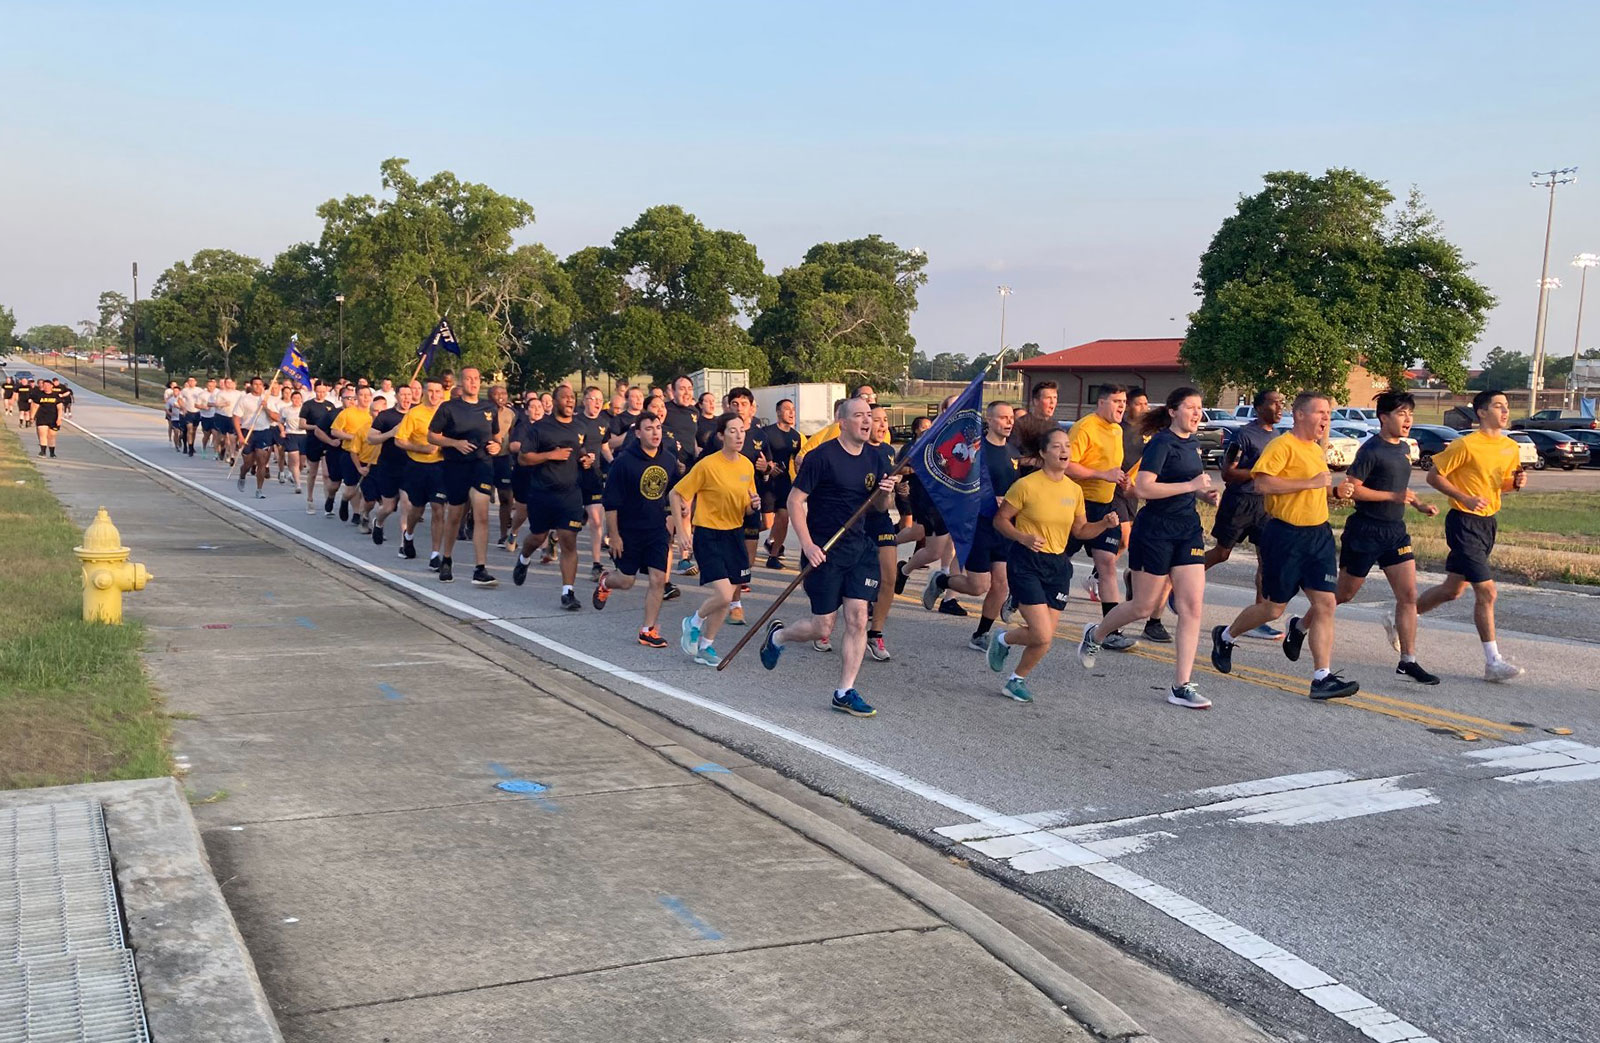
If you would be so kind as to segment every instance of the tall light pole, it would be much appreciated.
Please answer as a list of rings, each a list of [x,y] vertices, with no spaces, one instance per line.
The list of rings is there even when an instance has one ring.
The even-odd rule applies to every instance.
[[[1570,262],[1572,266],[1580,269],[1580,291],[1572,359],[1572,368],[1569,373],[1568,386],[1568,394],[1564,400],[1564,408],[1571,408],[1577,386],[1577,364],[1580,350],[1583,309],[1587,270],[1600,265],[1600,254],[1590,253],[1580,253]]]
[[[138,300],[138,266],[136,260],[132,265],[133,303],[130,312],[130,353],[133,363],[134,396],[137,401],[140,397],[139,362],[137,348],[137,328],[136,311]]]
[[[1535,340],[1529,380],[1530,394],[1530,414],[1538,409],[1537,394],[1543,388],[1544,354],[1544,342],[1547,318],[1550,244],[1553,226],[1553,214],[1556,186],[1574,182],[1578,167],[1569,167],[1543,172],[1533,172],[1531,187],[1547,188],[1549,192],[1546,234],[1540,282],[1540,293],[1537,312]]]
[[[345,375],[345,353],[344,330],[344,309],[345,295],[336,293],[336,301],[339,307],[339,336],[340,352],[339,379],[343,382]]]
[[[1001,300],[1000,342],[997,357],[1004,352],[1005,346],[1006,298],[1013,294],[1013,289],[1006,285],[998,285],[997,292]],[[1003,367],[997,372],[997,379],[1004,380]]]

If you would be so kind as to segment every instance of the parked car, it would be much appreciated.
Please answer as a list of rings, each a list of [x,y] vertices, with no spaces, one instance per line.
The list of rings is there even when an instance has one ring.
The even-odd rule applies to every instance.
[[[1362,426],[1373,432],[1378,429],[1379,423],[1375,409],[1364,409],[1353,407],[1342,407],[1332,410],[1332,419]]]
[[[1203,413],[1202,422],[1206,422],[1231,419],[1232,413],[1224,409],[1207,407],[1203,409]]]
[[[1255,409],[1253,405],[1248,403],[1239,403],[1231,415],[1233,419],[1248,421],[1254,419],[1255,413]]]
[[[1538,430],[1561,431],[1577,428],[1600,429],[1600,419],[1583,416],[1581,412],[1551,408],[1539,410],[1527,418],[1514,419],[1511,423],[1512,430]]]
[[[18,370],[11,374],[14,380],[19,381],[25,380],[32,382],[38,379],[35,373],[30,370]]]
[[[1589,462],[1591,455],[1589,447],[1583,442],[1562,431],[1532,430],[1519,433],[1533,440],[1540,457],[1534,465],[1536,469],[1543,469],[1549,466],[1555,466],[1565,470],[1572,470]]]
[[[1461,433],[1453,428],[1440,425],[1412,425],[1410,436],[1419,443],[1419,458],[1416,465],[1425,470],[1432,468],[1432,456],[1442,451],[1451,442],[1461,437]]]
[[[1519,466],[1540,469],[1544,468],[1538,447],[1530,436],[1524,432],[1512,431],[1507,434],[1519,445]]]
[[[1600,431],[1589,429],[1576,429],[1565,433],[1589,447],[1589,456],[1588,465],[1592,467],[1600,467]]]
[[[1358,444],[1362,444],[1369,439],[1378,435],[1377,431],[1364,425],[1348,421],[1338,421],[1330,424],[1330,432],[1356,439]],[[1409,461],[1414,465],[1418,462],[1420,454],[1420,448],[1416,440],[1411,438],[1405,438],[1401,441],[1406,445]]]
[[[1330,426],[1325,453],[1325,459],[1330,470],[1339,471],[1346,469],[1353,461],[1359,446],[1359,440],[1347,435],[1336,433]],[[1274,430],[1280,433],[1291,430],[1293,425],[1292,419],[1287,417],[1276,424]]]

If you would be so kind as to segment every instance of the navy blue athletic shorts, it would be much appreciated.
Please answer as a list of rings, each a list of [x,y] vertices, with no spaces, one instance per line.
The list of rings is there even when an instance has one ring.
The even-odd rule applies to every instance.
[[[694,558],[699,570],[699,581],[702,586],[718,580],[727,580],[738,586],[748,584],[751,579],[748,554],[742,529],[714,529],[695,525],[693,532]]]
[[[880,577],[876,542],[852,534],[843,538],[829,551],[823,565],[807,573],[804,583],[813,615],[824,616],[836,613],[846,599],[874,602],[878,596]]]
[[[447,459],[439,465],[444,468],[443,479],[446,501],[451,507],[468,504],[470,491],[477,491],[487,496],[492,490],[494,478],[492,466],[487,458],[468,457],[453,460]]]
[[[654,526],[643,530],[620,530],[623,546],[621,555],[612,554],[612,559],[618,571],[624,575],[633,576],[644,570],[652,569],[666,572],[671,539],[664,526]]]
[[[1006,565],[1013,542],[1002,536],[995,530],[992,517],[979,517],[976,525],[972,544],[964,564],[966,571],[970,573],[989,573],[994,565]]]
[[[1410,536],[1404,522],[1375,520],[1358,513],[1353,515],[1344,524],[1339,559],[1340,570],[1356,577],[1365,578],[1374,566],[1385,568],[1415,559]]]
[[[433,503],[444,504],[447,500],[444,485],[444,462],[424,463],[410,460],[407,465],[403,482],[403,487],[411,504],[418,507]]]
[[[1203,565],[1205,551],[1203,533],[1197,515],[1190,529],[1173,533],[1171,524],[1164,527],[1158,523],[1164,520],[1157,514],[1142,513],[1135,517],[1130,534],[1129,565],[1131,570],[1159,576],[1168,576],[1173,568],[1188,565]]]
[[[1331,528],[1327,523],[1309,526],[1296,526],[1271,518],[1263,528],[1258,548],[1262,593],[1268,601],[1279,604],[1288,603],[1300,590],[1334,592],[1337,586],[1337,550]]]
[[[1446,565],[1447,572],[1460,575],[1470,583],[1484,582],[1494,578],[1487,562],[1495,545],[1497,533],[1497,517],[1475,515],[1453,509],[1446,514],[1445,533],[1448,550]]]
[[[1108,529],[1104,532],[1086,541],[1070,539],[1067,551],[1068,556],[1075,554],[1079,549],[1086,548],[1092,552],[1098,550],[1115,554],[1119,552],[1122,545],[1120,525]],[[1086,520],[1091,523],[1099,522],[1116,509],[1115,502],[1098,503],[1090,501],[1085,503],[1085,512]],[[1119,515],[1119,521],[1129,520]]]
[[[1007,579],[1012,597],[1017,605],[1042,605],[1058,611],[1065,608],[1069,597],[1073,568],[1069,554],[1051,554],[1034,551],[1014,541],[1007,556]]]
[[[582,530],[586,516],[581,494],[576,487],[566,492],[554,492],[530,487],[527,491],[531,498],[527,501],[528,533],[536,535],[542,533],[567,531],[575,533]]]

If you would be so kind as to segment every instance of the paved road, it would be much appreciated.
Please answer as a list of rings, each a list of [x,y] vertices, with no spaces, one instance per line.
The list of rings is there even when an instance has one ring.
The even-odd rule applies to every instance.
[[[996,679],[964,644],[969,622],[928,615],[907,598],[887,629],[895,662],[865,665],[861,686],[881,715],[866,722],[828,712],[825,700],[835,668],[831,655],[795,648],[772,675],[748,658],[720,674],[632,643],[639,597],[620,593],[605,612],[559,613],[553,569],[536,570],[525,588],[441,587],[419,562],[404,562],[339,523],[305,515],[303,500],[272,486],[268,498],[240,506],[354,566],[455,611],[480,629],[571,665],[610,688],[950,851],[1218,995],[1287,1036],[1324,1040],[1431,1038],[1452,1043],[1545,1043],[1593,1039],[1600,999],[1585,968],[1600,965],[1600,846],[1593,813],[1600,780],[1600,599],[1517,588],[1502,594],[1502,618],[1538,624],[1501,633],[1502,648],[1531,667],[1524,683],[1496,688],[1480,681],[1481,656],[1468,619],[1429,617],[1422,659],[1446,677],[1443,686],[1424,690],[1392,676],[1393,657],[1367,604],[1341,609],[1338,666],[1368,689],[1357,699],[1321,706],[1304,698],[1305,671],[1265,644],[1242,648],[1233,677],[1199,676],[1216,709],[1198,714],[1164,704],[1165,649],[1106,656],[1090,675],[1060,646],[1037,674],[1038,703],[1025,708],[998,697]],[[88,429],[227,500],[234,494],[219,465],[174,455],[151,413],[81,393],[77,419]],[[1249,599],[1243,567],[1220,574],[1208,593],[1207,624],[1223,621]],[[750,605],[758,612],[783,584],[781,575],[760,571]],[[228,545],[197,548],[196,570],[224,569]],[[1080,600],[1065,615],[1071,630],[1098,613]],[[668,606],[664,629],[674,631],[689,598]],[[490,564],[508,581],[510,556],[494,550]]]

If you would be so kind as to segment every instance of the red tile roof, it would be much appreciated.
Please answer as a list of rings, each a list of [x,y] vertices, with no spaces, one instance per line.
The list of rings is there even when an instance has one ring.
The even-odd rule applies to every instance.
[[[1053,369],[1098,370],[1183,371],[1187,368],[1177,356],[1183,342],[1181,338],[1148,338],[1144,339],[1102,339],[1006,365],[1008,369],[1038,370]]]

